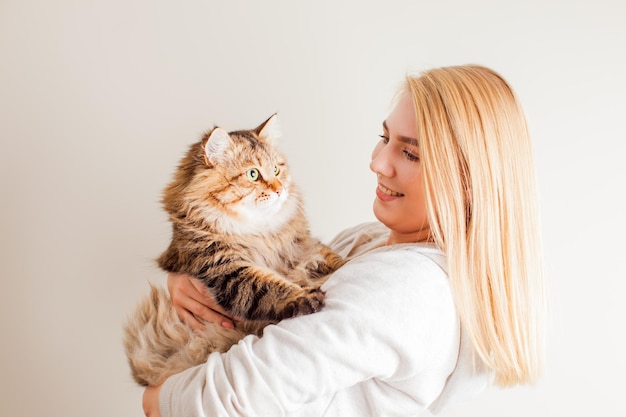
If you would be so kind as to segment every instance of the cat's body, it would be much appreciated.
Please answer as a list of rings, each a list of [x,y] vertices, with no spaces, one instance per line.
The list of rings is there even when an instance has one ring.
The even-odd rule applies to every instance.
[[[299,192],[291,181],[283,155],[271,144],[275,133],[275,115],[255,129],[228,133],[217,127],[190,148],[180,164],[173,180],[165,190],[163,202],[174,228],[169,248],[158,259],[159,267],[168,272],[184,272],[202,281],[227,313],[242,320],[236,322],[236,329],[227,329],[207,323],[204,331],[193,330],[179,319],[165,290],[153,286],[151,295],[144,300],[125,327],[125,348],[133,376],[140,385],[157,385],[170,375],[206,361],[208,354],[214,351],[223,352],[247,334],[260,334],[266,325],[284,319],[318,311],[323,305],[323,292],[319,289],[326,277],[343,263],[342,259],[319,241],[311,237]]]

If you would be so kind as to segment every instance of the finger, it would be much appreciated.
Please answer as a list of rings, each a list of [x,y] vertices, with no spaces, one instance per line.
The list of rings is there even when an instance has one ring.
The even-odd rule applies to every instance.
[[[187,297],[179,306],[185,313],[179,313],[179,316],[183,315],[186,318],[183,320],[195,328],[204,328],[204,324],[198,327],[200,320],[214,324],[220,325],[225,328],[234,328],[234,323],[230,318],[217,311],[216,311],[202,303]],[[193,319],[186,320],[187,317],[192,317]]]
[[[226,317],[229,317],[228,313],[218,304],[213,295],[203,282],[197,279],[193,278],[189,280],[195,290],[195,294],[200,298],[193,297],[197,301],[215,311]]]
[[[196,319],[196,318],[193,314],[186,310],[181,308],[182,309],[177,309],[177,312],[181,320],[191,327],[191,328],[199,330],[204,330],[205,328],[204,324]]]
[[[202,320],[228,328],[234,328],[234,322],[215,300],[211,293],[202,281],[188,275],[171,273],[168,277],[168,286],[173,302],[176,307],[187,311],[189,315],[194,317],[195,321],[188,324],[196,326],[198,321]],[[179,312],[181,319],[186,316]]]
[[[222,327],[229,328],[234,328],[234,324],[231,319],[220,312],[213,309],[201,303],[189,303],[188,309],[195,317],[210,323],[221,325]]]
[[[202,281],[194,278],[189,280],[195,288],[197,296],[198,294],[200,298],[192,297],[202,305],[208,307],[211,311],[215,313],[219,313],[223,318],[229,321],[238,320],[224,310],[220,304],[215,300],[215,298],[211,292]]]
[[[216,301],[209,290],[201,280],[190,277],[188,279],[182,280],[177,288],[179,291],[180,297],[178,298],[178,302],[193,313],[207,319],[213,317],[215,313],[219,313],[221,316],[228,317],[228,315]]]
[[[194,284],[192,277],[187,275],[181,274],[177,274],[171,273],[168,277],[168,289],[173,298],[179,299],[189,297],[197,299],[199,302],[203,295],[199,291],[198,286]]]

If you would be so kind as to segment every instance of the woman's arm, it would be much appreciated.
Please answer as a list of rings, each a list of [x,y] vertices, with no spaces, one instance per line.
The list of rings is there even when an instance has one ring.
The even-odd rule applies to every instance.
[[[432,261],[414,252],[401,250],[367,255],[342,267],[326,284],[326,306],[321,312],[284,321],[277,325],[267,327],[262,339],[250,335],[224,354],[213,353],[206,363],[169,378],[159,392],[151,389],[146,392],[147,409],[155,404],[154,394],[160,397],[160,412],[165,417],[179,415],[265,415],[280,416],[317,401],[329,401],[335,393],[371,379],[405,379],[413,376],[430,362],[430,352],[442,349],[443,342],[454,345],[457,328],[456,314],[445,275]],[[428,319],[414,320],[410,318],[421,315]],[[453,346],[449,351],[455,351],[459,346]],[[444,371],[442,382],[448,376]]]

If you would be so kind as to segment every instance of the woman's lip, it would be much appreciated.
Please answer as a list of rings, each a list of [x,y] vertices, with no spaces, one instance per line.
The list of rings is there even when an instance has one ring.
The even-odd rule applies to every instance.
[[[405,196],[402,194],[394,191],[388,188],[381,184],[378,184],[377,188],[376,189],[376,194],[378,198],[384,201],[389,201]]]
[[[397,197],[390,196],[384,193],[378,188],[376,188],[376,194],[377,198],[383,201],[390,201],[396,199]]]

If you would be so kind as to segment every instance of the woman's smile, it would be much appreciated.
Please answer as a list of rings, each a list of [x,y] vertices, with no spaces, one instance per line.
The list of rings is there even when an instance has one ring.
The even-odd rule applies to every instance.
[[[394,198],[402,197],[405,195],[403,194],[398,192],[390,189],[379,183],[377,188],[376,191],[377,197],[384,201],[390,201],[396,199]]]

